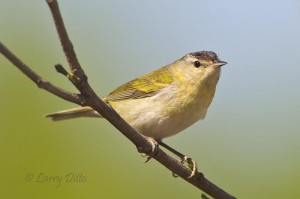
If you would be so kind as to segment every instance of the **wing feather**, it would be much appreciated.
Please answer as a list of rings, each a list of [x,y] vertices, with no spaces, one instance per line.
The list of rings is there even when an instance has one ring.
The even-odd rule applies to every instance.
[[[152,96],[158,92],[160,90],[170,85],[173,81],[173,77],[170,73],[167,66],[166,66],[162,68],[145,75],[139,78],[138,78],[126,83],[114,90],[105,97],[107,101],[114,101],[128,99],[135,99],[148,97]]]

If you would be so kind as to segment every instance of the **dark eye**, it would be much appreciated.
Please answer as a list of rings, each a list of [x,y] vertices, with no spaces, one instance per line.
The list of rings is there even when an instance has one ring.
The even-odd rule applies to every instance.
[[[202,65],[201,64],[199,61],[195,61],[194,64],[195,67],[198,68]]]

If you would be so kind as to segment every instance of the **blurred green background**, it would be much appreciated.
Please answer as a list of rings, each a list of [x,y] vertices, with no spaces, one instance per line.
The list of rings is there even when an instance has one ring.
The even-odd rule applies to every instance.
[[[98,1],[73,1],[60,1],[62,14],[79,59],[87,74],[90,82],[100,96],[103,96],[118,85],[171,62],[190,52],[202,50],[212,50],[218,53],[221,59],[230,63],[224,67],[215,98],[205,120],[197,123],[180,134],[164,141],[197,161],[200,169],[212,181],[230,193],[240,198],[300,198],[300,134],[300,83],[299,75],[300,31],[300,4],[298,0],[281,1],[277,0],[259,1],[170,1],[118,1],[114,0]],[[154,161],[143,164],[144,159],[138,154],[134,146],[106,121],[97,119],[81,119],[54,123],[47,119],[43,118],[44,114],[75,106],[38,88],[9,62],[0,55],[0,149],[1,165],[0,198],[199,198],[201,192],[181,179],[174,179],[169,171]],[[67,66],[54,27],[50,13],[44,1],[2,0],[0,4],[0,40],[33,69],[47,79],[68,90],[76,91],[65,78],[54,71],[53,64],[60,63]],[[62,176],[62,182],[37,182],[39,175],[51,177]],[[78,182],[66,182],[65,176],[69,173],[82,176]]]

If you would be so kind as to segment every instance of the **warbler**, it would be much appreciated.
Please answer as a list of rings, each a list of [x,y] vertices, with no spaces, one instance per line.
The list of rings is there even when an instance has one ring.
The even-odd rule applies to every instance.
[[[197,121],[205,118],[208,109],[213,99],[218,81],[220,77],[221,67],[227,63],[219,59],[216,53],[209,51],[198,51],[200,52],[189,53],[178,60],[161,68],[126,83],[114,90],[102,99],[108,104],[127,122],[137,131],[142,134],[153,138],[158,141],[160,141],[165,138],[176,134],[190,126]],[[54,120],[60,120],[81,117],[102,117],[90,107],[85,106],[62,111],[46,115]]]

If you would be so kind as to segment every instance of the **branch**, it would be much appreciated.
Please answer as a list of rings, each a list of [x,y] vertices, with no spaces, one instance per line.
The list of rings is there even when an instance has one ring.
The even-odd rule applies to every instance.
[[[0,52],[13,64],[20,70],[38,86],[38,87],[48,91],[49,92],[67,101],[72,102],[79,105],[83,105],[85,100],[84,99],[82,95],[69,92],[54,85],[47,81],[37,74],[32,70],[24,63],[19,59],[10,51],[0,42]]]
[[[73,74],[82,79],[86,77],[82,68],[81,67],[76,55],[75,51],[74,51],[72,43],[69,38],[59,9],[58,4],[56,0],[46,0],[51,11],[52,16],[55,24],[62,47],[68,62],[72,72]]]
[[[69,79],[80,92],[82,94],[77,94],[71,93],[55,86],[43,79],[33,71],[8,50],[5,46],[0,43],[0,52],[26,75],[40,87],[61,98],[80,105],[90,106],[105,118],[133,143],[137,146],[139,152],[145,153],[159,162],[174,173],[181,177],[188,182],[192,184],[211,196],[217,198],[232,199],[234,197],[224,191],[205,178],[202,173],[197,172],[196,174],[189,178],[191,174],[191,170],[184,166],[177,160],[173,158],[160,149],[157,144],[153,139],[138,133],[128,124],[111,108],[99,98],[89,84],[86,76],[80,65],[64,25],[59,9],[58,4],[56,0],[46,0],[51,11],[60,40],[64,52],[70,67],[71,73],[68,74]],[[59,73],[65,74],[65,71]],[[152,151],[155,147],[156,151]]]

